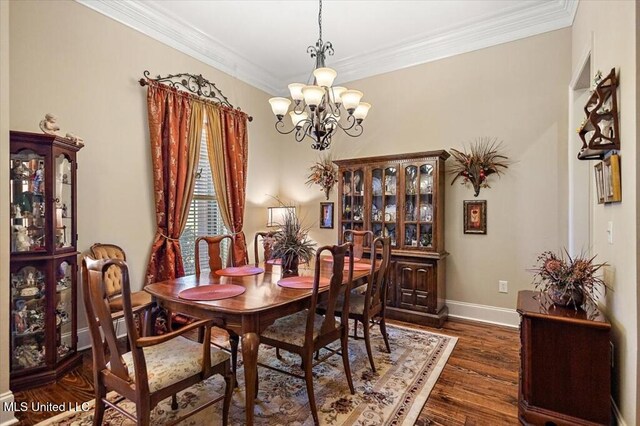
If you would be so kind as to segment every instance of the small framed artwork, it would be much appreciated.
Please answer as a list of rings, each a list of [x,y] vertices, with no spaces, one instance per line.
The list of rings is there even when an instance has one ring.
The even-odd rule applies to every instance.
[[[603,162],[598,162],[594,167],[595,178],[596,188],[596,196],[598,204],[605,204],[604,189]]]
[[[320,202],[320,228],[329,229],[334,229],[334,202]]]
[[[486,200],[465,200],[463,203],[463,228],[465,234],[487,234],[487,204]]]
[[[613,154],[602,161],[602,165],[604,182],[604,203],[620,202],[622,200],[621,191],[620,162],[620,155]]]

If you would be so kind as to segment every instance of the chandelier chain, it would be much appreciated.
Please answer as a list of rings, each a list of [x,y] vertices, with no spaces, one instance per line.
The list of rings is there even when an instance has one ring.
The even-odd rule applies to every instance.
[[[319,40],[322,41],[322,0],[320,0],[319,3],[319,12],[318,16],[319,30]]]

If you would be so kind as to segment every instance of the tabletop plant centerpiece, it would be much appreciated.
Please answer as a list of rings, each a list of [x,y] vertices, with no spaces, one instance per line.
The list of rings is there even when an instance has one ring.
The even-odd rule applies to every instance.
[[[315,243],[309,239],[308,234],[309,229],[302,226],[294,209],[291,208],[286,210],[278,231],[273,234],[271,257],[282,260],[282,265],[283,275],[298,275],[298,263],[309,263],[315,254]]]
[[[320,186],[322,191],[324,191],[326,196],[326,200],[329,200],[329,193],[338,180],[337,175],[337,170],[332,161],[330,156],[325,156],[315,163],[309,168],[310,172],[306,184],[310,186],[316,184]]]
[[[566,250],[559,255],[551,251],[545,251],[538,256],[535,268],[531,270],[534,274],[535,288],[545,293],[554,305],[561,306],[573,306],[576,310],[586,304],[596,306],[597,298],[605,293],[608,287],[602,278],[596,274],[600,269],[609,265],[605,262],[601,263],[594,263],[595,256],[589,258],[582,254],[571,257]]]

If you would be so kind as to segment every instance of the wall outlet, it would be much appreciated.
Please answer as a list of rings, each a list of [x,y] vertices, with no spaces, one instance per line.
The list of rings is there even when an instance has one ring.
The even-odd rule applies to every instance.
[[[508,281],[504,281],[500,280],[499,283],[499,292],[502,293],[508,293]]]

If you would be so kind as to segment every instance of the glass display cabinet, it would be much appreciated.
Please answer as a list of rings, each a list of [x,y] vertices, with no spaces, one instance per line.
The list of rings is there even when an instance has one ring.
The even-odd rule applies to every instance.
[[[444,248],[444,181],[445,161],[449,156],[448,152],[440,150],[420,153],[342,160],[335,161],[339,170],[339,184],[340,242],[346,229],[370,230],[377,236],[390,237],[392,247],[391,270],[387,295],[387,317],[440,327],[447,318],[448,310],[445,304],[445,259],[448,254]]]
[[[11,293],[10,298],[11,390],[16,391],[54,381],[70,369],[79,364],[81,359],[77,354],[77,298],[76,167],[76,154],[82,145],[54,135],[28,133],[12,131],[10,135],[10,224],[11,257],[10,278]]]

